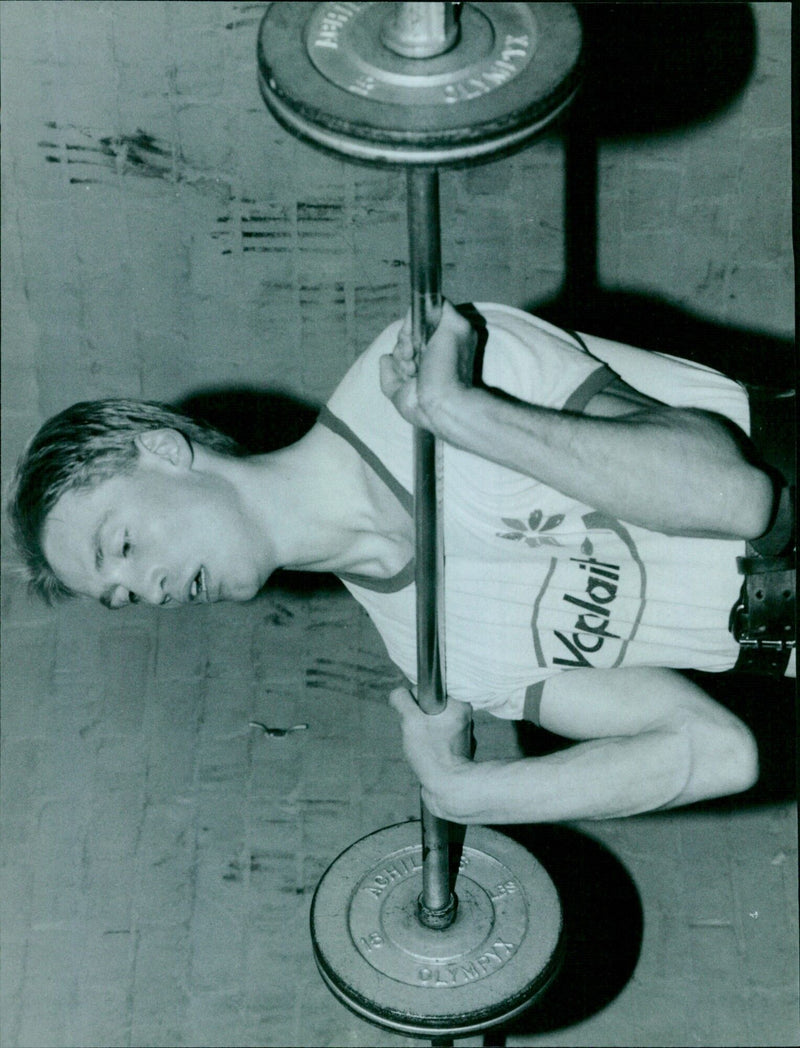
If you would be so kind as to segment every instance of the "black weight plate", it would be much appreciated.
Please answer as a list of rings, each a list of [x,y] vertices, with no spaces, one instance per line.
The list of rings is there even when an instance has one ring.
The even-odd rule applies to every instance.
[[[266,11],[258,36],[259,83],[266,103],[279,121],[293,133],[327,150],[361,161],[383,164],[459,165],[493,157],[522,145],[549,126],[571,100],[578,88],[581,60],[581,26],[573,5],[564,3],[475,3],[462,5],[460,42],[446,54],[426,59],[410,59],[394,54],[380,42],[380,30],[387,3],[327,3],[277,2]]]
[[[417,1036],[435,1033],[454,1037],[487,1029],[520,1013],[548,986],[560,965],[562,918],[558,893],[544,868],[525,848],[501,834],[482,827],[468,829],[455,889],[459,903],[455,922],[443,931],[426,928],[417,919],[417,900],[422,888],[422,862],[419,823],[411,822],[388,827],[358,841],[339,856],[322,877],[312,902],[311,931],[317,965],[330,990],[352,1011],[379,1026]]]

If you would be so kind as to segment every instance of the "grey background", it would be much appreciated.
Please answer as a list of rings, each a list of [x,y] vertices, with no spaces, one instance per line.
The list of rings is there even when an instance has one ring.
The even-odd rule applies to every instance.
[[[370,623],[335,585],[273,587],[250,605],[156,614],[137,608],[119,617],[81,604],[46,610],[26,595],[3,529],[3,903],[2,1044],[7,1045],[358,1045],[418,1043],[368,1027],[335,1002],[316,975],[306,926],[310,896],[321,873],[343,847],[372,829],[416,815],[417,796],[385,698],[396,676]],[[263,3],[22,2],[2,3],[3,149],[3,483],[26,441],[45,417],[79,399],[118,394],[170,400],[220,388],[278,393],[311,404],[322,402],[373,335],[407,308],[404,182],[400,174],[354,167],[314,152],[283,133],[266,111],[256,88],[255,37]],[[765,787],[739,804],[581,827],[582,837],[540,837],[568,880],[601,893],[575,902],[586,929],[585,958],[571,972],[571,1003],[510,1034],[508,1043],[576,1045],[765,1045],[797,1043],[796,823],[789,768],[768,766]],[[791,229],[790,4],[761,2],[748,8],[754,31],[753,66],[725,102],[660,132],[600,136],[595,277],[612,306],[612,336],[639,310],[650,317],[639,344],[662,348],[661,318],[677,312],[716,333],[745,332],[744,355],[766,370],[785,352],[794,317]],[[555,131],[518,156],[442,177],[444,285],[452,300],[496,300],[532,310],[558,299],[565,277],[564,139]],[[521,743],[511,724],[480,721],[481,754],[516,754]],[[780,698],[768,697],[766,756],[792,730]],[[310,722],[309,732],[267,741],[246,727],[252,717],[278,724]],[[635,91],[616,103],[636,108]],[[765,696],[747,695],[751,712]]]

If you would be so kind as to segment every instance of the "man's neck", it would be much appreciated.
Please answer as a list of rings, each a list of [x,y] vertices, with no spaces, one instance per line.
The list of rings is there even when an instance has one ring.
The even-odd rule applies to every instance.
[[[353,449],[339,437],[319,424],[295,445],[249,461],[258,480],[256,502],[265,533],[269,535],[280,566],[300,570],[360,573],[376,577],[388,577],[400,569],[411,554],[413,527],[409,517],[383,483],[378,481]]]

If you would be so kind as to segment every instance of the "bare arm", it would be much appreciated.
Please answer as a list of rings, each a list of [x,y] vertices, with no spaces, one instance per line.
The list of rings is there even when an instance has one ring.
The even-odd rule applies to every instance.
[[[433,813],[452,821],[467,823],[539,822],[613,818],[666,808],[747,789],[757,778],[757,749],[746,727],[692,683],[673,670],[646,669],[578,670],[548,679],[542,704],[542,727],[581,741],[568,749],[544,757],[479,762],[464,757],[464,736],[470,721],[470,708],[451,699],[442,715],[428,717],[419,711],[409,692],[402,689],[392,692],[391,703],[401,715],[405,754],[422,783],[425,800]]]
[[[619,380],[609,391],[593,399],[583,416],[530,404],[493,390],[471,385],[475,335],[468,322],[446,302],[441,321],[417,368],[405,326],[393,355],[382,358],[382,388],[408,422],[427,428],[445,442],[525,474],[569,496],[630,523],[672,535],[755,539],[767,529],[774,492],[768,475],[747,459],[730,423],[706,411],[674,409],[640,395]]]

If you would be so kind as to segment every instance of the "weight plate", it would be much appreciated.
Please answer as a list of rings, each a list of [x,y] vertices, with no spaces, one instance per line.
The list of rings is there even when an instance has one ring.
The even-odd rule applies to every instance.
[[[579,82],[581,27],[575,8],[569,3],[464,3],[458,43],[447,53],[426,59],[403,58],[380,42],[387,3],[329,3],[273,2],[263,17],[258,39],[259,84],[266,103],[281,124],[310,143],[357,160],[382,164],[458,165],[489,158],[518,147],[545,129],[571,101]]]
[[[560,963],[562,919],[557,891],[545,870],[525,848],[501,834],[482,827],[470,827],[463,849],[456,886],[458,909],[454,923],[444,930],[427,929],[418,919],[417,904],[422,888],[422,854],[419,822],[389,826],[356,842],[333,862],[316,888],[311,911],[311,932],[317,966],[330,989],[349,1008],[372,1023],[408,1034],[456,1036],[487,1029],[523,1011],[549,985]]]

